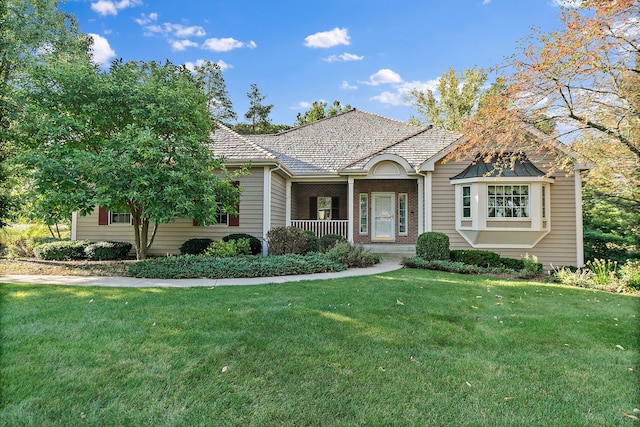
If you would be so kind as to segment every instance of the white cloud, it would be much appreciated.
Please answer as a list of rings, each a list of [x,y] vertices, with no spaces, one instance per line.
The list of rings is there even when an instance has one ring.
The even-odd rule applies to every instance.
[[[350,85],[347,81],[343,81],[340,87],[340,89],[345,90],[354,90],[358,88],[358,87],[354,85]]]
[[[346,28],[341,29],[337,27],[330,31],[320,32],[310,35],[305,38],[305,46],[313,48],[327,48],[339,45],[350,45],[350,37]]]
[[[389,69],[381,69],[369,77],[369,80],[360,83],[367,84],[373,86],[377,86],[381,84],[401,83],[402,79],[399,74]]]
[[[578,8],[582,5],[583,1],[584,0],[552,0],[553,5],[557,7],[572,8]]]
[[[346,53],[346,52],[340,55],[332,55],[326,58],[324,58],[325,61],[330,62],[336,62],[341,61],[345,62],[354,61],[359,61],[364,59],[364,56],[359,56],[354,54]]]
[[[225,52],[230,51],[234,49],[241,48],[254,48],[257,46],[254,41],[246,42],[239,41],[232,38],[212,38],[205,40],[201,47],[204,49],[209,50],[216,52]]]
[[[152,22],[144,16],[144,18],[135,20],[136,22],[144,26],[145,30],[147,31],[147,35],[158,34],[179,38],[196,37],[202,37],[206,35],[205,30],[200,26],[184,26],[180,24],[170,23],[166,22],[161,25],[156,24],[150,25],[145,24]]]
[[[492,3],[491,2],[491,0],[483,0],[482,4],[484,5]]]
[[[172,50],[177,51],[184,51],[186,48],[191,47],[197,47],[198,43],[192,41],[187,39],[183,39],[185,40],[178,40],[170,41],[171,43]]]
[[[111,0],[99,0],[91,4],[91,9],[96,12],[103,16],[112,15],[114,16],[118,14],[118,11],[127,8],[137,6],[142,4],[142,0],[123,0],[115,2]]]
[[[193,72],[196,66],[200,66],[204,65],[205,61],[204,59],[198,59],[195,63],[193,62],[185,62],[184,64],[185,66],[189,71]],[[222,60],[219,60],[217,63],[221,70],[222,71],[229,69],[234,67]]]
[[[140,17],[141,18],[138,18],[134,19],[135,22],[142,26],[146,25],[152,22],[156,22],[158,17],[158,14],[154,12],[155,13],[150,13],[149,15],[145,15],[143,12]]]
[[[290,108],[294,110],[308,109],[312,107],[312,103],[310,103],[306,101],[302,101],[298,103],[294,106]]]
[[[89,34],[93,40],[91,50],[93,62],[102,66],[108,64],[116,55],[115,51],[111,48],[107,39],[99,35],[95,34]]]
[[[438,79],[435,79],[424,82],[418,81],[406,82],[402,82],[398,84],[394,84],[395,91],[385,91],[380,94],[373,97],[370,99],[382,103],[397,106],[406,104],[410,102],[409,97],[409,92],[413,90],[418,90],[426,92],[428,90],[434,91],[437,87]]]

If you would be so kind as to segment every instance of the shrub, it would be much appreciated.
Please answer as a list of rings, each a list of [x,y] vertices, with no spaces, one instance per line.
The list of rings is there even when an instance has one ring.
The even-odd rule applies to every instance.
[[[38,246],[45,243],[50,243],[60,241],[59,239],[48,237],[29,237],[21,235],[19,236],[11,236],[6,241],[8,256],[16,258],[25,258],[34,256],[34,249]]]
[[[343,236],[336,234],[329,234],[322,236],[319,240],[319,246],[318,250],[323,253],[328,251],[332,248],[339,242],[344,242],[347,240]]]
[[[243,233],[236,233],[230,234],[221,239],[226,242],[234,240],[236,241],[240,239],[248,239],[250,247],[250,253],[253,255],[258,255],[262,254],[262,244],[261,240],[251,235]]]
[[[199,255],[170,256],[161,258],[139,261],[129,266],[129,276],[134,277],[161,278],[173,279],[206,277],[211,279],[265,277],[299,274],[306,274],[341,271],[347,266],[331,260],[320,254],[301,255],[289,254],[287,255],[262,257],[250,256],[244,256],[232,258],[216,258]]]
[[[592,261],[587,261],[586,266],[588,269],[594,273],[594,279],[597,284],[602,285],[612,282],[613,280],[617,278],[617,271],[618,263],[615,261],[600,259],[596,259]]]
[[[202,253],[207,256],[222,258],[227,258],[234,257],[238,255],[251,255],[250,241],[246,238],[241,238],[233,241],[233,239],[228,241],[220,240],[214,242]]]
[[[38,258],[48,260],[68,260],[81,259],[85,257],[85,248],[91,243],[88,241],[55,241],[57,242],[45,243],[34,248],[34,255]]]
[[[304,231],[301,228],[282,226],[271,229],[267,234],[268,247],[270,255],[299,254],[304,254],[306,250],[307,238]]]
[[[628,287],[636,290],[640,290],[640,261],[628,261],[620,267],[619,271],[621,278],[622,282]]]
[[[332,260],[346,265],[349,267],[369,267],[381,261],[379,255],[366,251],[362,245],[354,245],[349,242],[345,241],[343,242],[338,242],[328,251],[323,255]]]
[[[516,271],[519,271],[525,268],[525,264],[523,260],[522,259],[506,258],[500,258],[500,263],[504,268]]]
[[[126,258],[132,247],[132,244],[127,242],[102,241],[100,242],[92,243],[84,248],[84,253],[87,259],[92,260],[117,260]]]
[[[537,262],[537,258],[535,255],[529,256],[527,253],[522,260],[523,264],[523,268],[519,271],[518,276],[520,278],[533,278],[539,275],[543,270],[543,265]]]
[[[494,252],[479,250],[452,250],[450,253],[450,259],[455,262],[461,262],[466,264],[484,267],[497,266],[501,265],[501,259],[500,255]]]
[[[446,234],[438,232],[427,232],[420,235],[418,238],[416,246],[416,255],[428,261],[435,260],[444,260],[448,261],[450,259],[449,240],[448,236]]]
[[[194,238],[186,241],[181,245],[180,250],[181,255],[195,255],[202,254],[213,242],[213,240],[209,238]]]
[[[305,251],[306,253],[317,252],[319,251],[319,240],[316,236],[315,233],[309,230],[305,230],[304,233],[306,237],[306,247]]]
[[[488,272],[490,270],[474,265],[466,264],[461,262],[445,260],[426,260],[419,256],[413,256],[415,257],[402,258],[401,262],[404,267],[410,268],[425,269],[457,273],[466,274],[478,274]]]

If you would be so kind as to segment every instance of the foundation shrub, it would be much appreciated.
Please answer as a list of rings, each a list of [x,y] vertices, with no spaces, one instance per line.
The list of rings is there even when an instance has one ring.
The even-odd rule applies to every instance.
[[[418,238],[416,246],[416,255],[427,261],[438,260],[446,261],[450,260],[450,250],[449,239],[446,234],[439,232],[427,232],[420,235]]]
[[[304,231],[301,228],[282,226],[271,229],[267,234],[267,238],[269,253],[270,255],[303,254],[306,252],[307,242],[307,237]]]
[[[126,242],[104,241],[93,243],[85,247],[84,251],[85,257],[89,260],[119,260],[127,257],[132,247],[131,243]]]
[[[55,241],[57,242],[45,243],[35,247],[33,251],[36,258],[48,260],[76,260],[85,258],[85,248],[91,243],[88,241]]]
[[[365,250],[363,246],[359,245],[354,245],[347,241],[341,242],[339,241],[329,250],[324,254],[326,257],[336,262],[347,265],[349,267],[369,267],[380,262],[380,258],[378,255]]]
[[[346,240],[343,236],[336,234],[328,234],[323,236],[319,240],[319,251],[323,253],[328,251],[332,248],[339,242],[346,242]]]
[[[181,245],[180,250],[181,255],[197,255],[201,254],[213,243],[213,239],[207,238],[193,238],[186,241]]]
[[[253,255],[257,255],[262,254],[262,244],[261,240],[251,235],[244,233],[236,233],[230,234],[221,239],[226,242],[233,241],[237,241],[241,239],[248,239],[250,247],[250,253]]]

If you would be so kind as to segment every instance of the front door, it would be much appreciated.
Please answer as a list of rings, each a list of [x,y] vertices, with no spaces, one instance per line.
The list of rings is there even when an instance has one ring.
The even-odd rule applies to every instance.
[[[395,193],[372,193],[372,211],[373,215],[372,230],[372,241],[395,241]]]

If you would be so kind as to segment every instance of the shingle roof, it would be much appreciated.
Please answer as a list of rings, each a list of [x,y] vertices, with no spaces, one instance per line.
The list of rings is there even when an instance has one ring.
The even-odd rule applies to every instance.
[[[228,160],[245,162],[250,161],[271,161],[276,162],[278,159],[266,150],[252,142],[223,125],[218,125],[212,136],[213,142],[210,146],[216,157],[222,157]]]
[[[378,155],[387,154],[395,154],[405,159],[415,169],[426,160],[458,139],[461,135],[441,130],[414,126],[406,123],[357,110],[350,111],[276,134],[266,135],[240,135],[221,125],[213,136],[214,142],[212,147],[216,155],[230,160],[259,161],[271,160],[280,162],[282,166],[295,175],[337,175],[343,172],[357,172],[362,170],[369,160]]]

